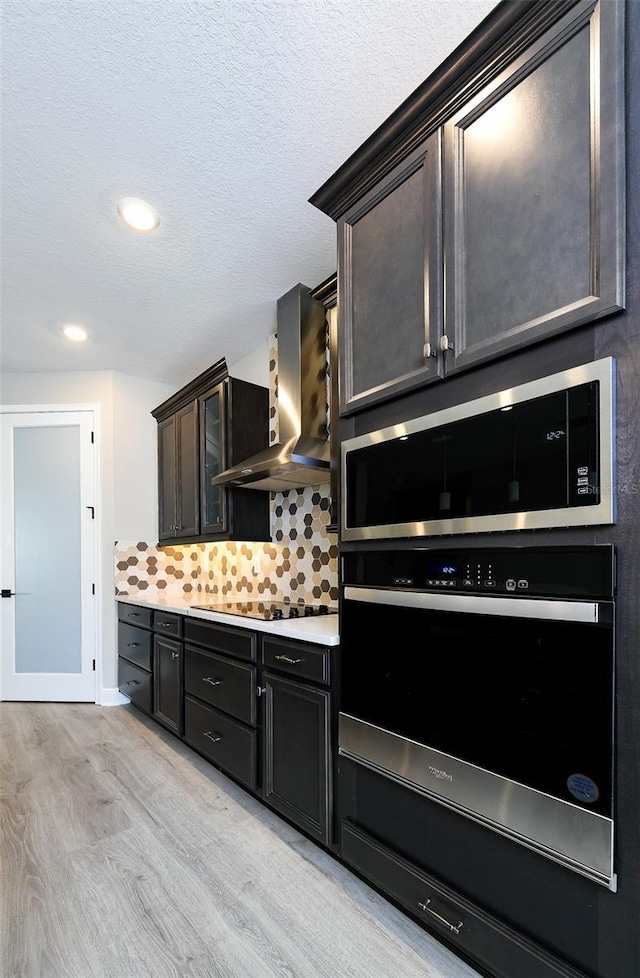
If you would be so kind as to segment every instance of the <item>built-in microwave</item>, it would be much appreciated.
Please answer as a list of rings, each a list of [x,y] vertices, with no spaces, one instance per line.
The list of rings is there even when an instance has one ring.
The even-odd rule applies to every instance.
[[[607,524],[615,523],[615,360],[608,357],[398,424],[349,439],[342,443],[341,471],[342,480],[341,536],[345,541]]]

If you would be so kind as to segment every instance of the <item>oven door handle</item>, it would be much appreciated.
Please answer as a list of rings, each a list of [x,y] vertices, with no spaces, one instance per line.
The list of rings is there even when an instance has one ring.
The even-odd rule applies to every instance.
[[[463,594],[421,592],[363,587],[345,586],[344,599],[354,601],[399,607],[507,617],[512,617],[597,624],[600,620],[600,606],[597,602],[542,599],[531,599]]]

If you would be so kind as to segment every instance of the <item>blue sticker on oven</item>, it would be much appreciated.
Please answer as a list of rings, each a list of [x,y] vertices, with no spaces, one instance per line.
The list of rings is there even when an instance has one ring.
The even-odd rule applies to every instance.
[[[567,786],[571,794],[578,800],[585,803],[592,803],[598,800],[600,794],[597,784],[589,777],[579,773],[574,773],[567,780]]]

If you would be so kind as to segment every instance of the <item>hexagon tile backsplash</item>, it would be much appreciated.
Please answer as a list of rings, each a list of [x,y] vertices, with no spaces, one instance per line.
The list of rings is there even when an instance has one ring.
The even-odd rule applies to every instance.
[[[272,504],[272,543],[241,542],[205,543],[179,547],[159,547],[147,542],[115,542],[115,595],[133,595],[137,593],[200,592],[236,600],[265,595],[279,601],[288,599],[310,603],[335,603],[338,598],[337,571],[338,548],[336,535],[326,530],[329,519],[328,498],[321,490],[327,487],[309,487],[275,495]]]

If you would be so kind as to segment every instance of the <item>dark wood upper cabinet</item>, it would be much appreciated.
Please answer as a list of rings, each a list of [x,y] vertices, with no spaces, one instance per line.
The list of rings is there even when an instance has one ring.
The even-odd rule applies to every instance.
[[[268,446],[268,424],[269,396],[267,388],[229,377],[224,357],[152,412],[158,424],[159,543],[186,543],[220,540],[270,541],[270,498],[268,493],[237,487],[212,487],[211,480],[222,471]]]
[[[178,538],[196,536],[199,531],[198,482],[198,423],[197,402],[187,405],[160,423],[158,429],[159,511],[159,540],[164,542]]]
[[[464,106],[444,125],[445,251],[447,282],[445,305],[446,373],[470,366],[623,308],[624,232],[623,140],[623,60],[621,4],[602,2],[579,3],[512,64]]]
[[[341,338],[340,375],[341,409],[343,413],[360,408],[426,383],[440,375],[441,366],[436,354],[438,341],[442,331],[442,225],[440,136],[437,132],[373,188],[338,220],[338,273],[340,285],[339,332]]]
[[[340,351],[340,415],[348,415],[623,308],[625,252],[624,177],[624,3],[617,0],[544,0],[526,4],[502,2],[480,25],[311,198],[311,202],[336,220],[338,237],[338,335]]]

